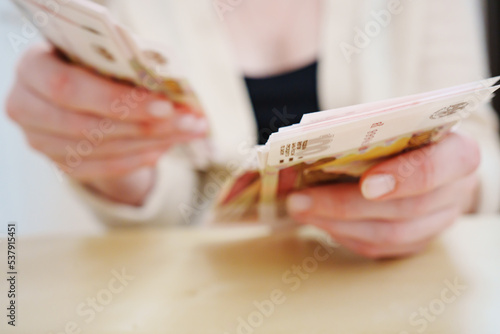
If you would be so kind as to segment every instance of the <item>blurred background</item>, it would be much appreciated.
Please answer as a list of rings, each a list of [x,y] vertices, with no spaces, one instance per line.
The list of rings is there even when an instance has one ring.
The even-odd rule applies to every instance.
[[[6,117],[3,105],[14,77],[15,65],[19,56],[31,45],[40,40],[40,34],[30,39],[20,40],[17,48],[13,47],[9,40],[9,36],[22,36],[23,18],[10,2],[6,0],[0,0],[0,48],[1,52],[0,73],[0,100],[2,104],[0,113],[0,236],[4,235],[6,228],[1,228],[9,222],[17,222],[20,235],[69,234],[97,234],[103,231],[102,227],[85,207],[77,201],[52,163],[28,147],[20,130]],[[492,71],[493,75],[500,75],[500,0],[487,0],[484,5],[485,13],[485,25],[488,36]],[[495,103],[496,109],[500,111],[500,99],[496,99]]]

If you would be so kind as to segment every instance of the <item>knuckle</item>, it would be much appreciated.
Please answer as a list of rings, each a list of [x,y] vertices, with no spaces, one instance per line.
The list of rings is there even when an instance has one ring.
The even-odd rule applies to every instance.
[[[15,68],[17,76],[24,76],[25,70],[28,67],[38,58],[39,53],[37,49],[38,48],[32,47],[22,54],[19,60],[16,65],[16,68]]]
[[[41,44],[37,45],[31,47],[23,53],[16,65],[16,72],[17,76],[22,77],[29,76],[39,64],[44,56],[45,56],[50,52],[46,45]]]

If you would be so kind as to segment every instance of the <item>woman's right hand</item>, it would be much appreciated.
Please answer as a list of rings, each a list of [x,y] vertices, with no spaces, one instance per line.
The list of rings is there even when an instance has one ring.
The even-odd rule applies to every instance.
[[[30,49],[19,62],[16,81],[8,98],[6,107],[8,115],[21,126],[31,147],[41,152],[57,163],[60,168],[71,177],[111,200],[134,205],[141,205],[154,182],[154,167],[162,154],[173,146],[206,136],[208,125],[207,120],[193,108],[178,105],[157,94],[99,76],[81,67],[69,64],[59,58],[49,45],[40,45]]]

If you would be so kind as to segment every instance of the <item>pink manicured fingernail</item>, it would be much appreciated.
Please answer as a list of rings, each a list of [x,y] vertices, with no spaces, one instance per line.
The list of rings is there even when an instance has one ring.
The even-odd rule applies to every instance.
[[[312,207],[313,203],[313,201],[311,197],[303,194],[296,194],[289,196],[287,200],[287,207],[290,212],[300,213],[308,210]]]
[[[158,100],[150,103],[149,108],[149,113],[154,116],[160,118],[167,118],[172,116],[174,110],[174,106],[170,101]]]
[[[208,124],[207,120],[203,118],[199,118],[192,115],[185,115],[178,119],[177,124],[177,126],[180,131],[198,134],[206,132],[208,129]]]
[[[375,199],[387,194],[391,192],[395,189],[396,184],[396,180],[392,175],[386,174],[375,175],[371,176],[364,180],[361,188],[363,196],[368,199]]]

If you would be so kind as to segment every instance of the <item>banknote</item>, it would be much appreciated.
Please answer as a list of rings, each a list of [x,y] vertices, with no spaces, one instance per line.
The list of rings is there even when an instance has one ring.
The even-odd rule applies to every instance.
[[[56,49],[63,59],[84,67],[94,72],[118,81],[146,89],[163,95],[175,104],[188,105],[195,114],[203,115],[203,111],[196,95],[184,74],[182,62],[168,45],[138,37],[114,19],[105,6],[86,0],[60,0],[56,1],[34,0],[12,0],[25,15],[40,31],[44,36]],[[212,149],[206,140],[197,140],[185,146],[185,152],[198,169],[205,169],[211,162]]]
[[[494,86],[499,78],[484,80],[425,93],[387,100],[306,114],[298,124],[282,128],[272,134],[265,145],[256,147],[260,169],[242,171],[226,184],[227,189],[223,191],[214,208],[218,222],[260,221],[279,226],[288,222],[285,204],[287,197],[291,192],[311,187],[342,182],[358,182],[361,175],[375,165],[396,155],[438,142],[457,127],[461,120],[465,119],[479,107],[490,99],[499,86]],[[252,175],[251,181],[247,178]]]

